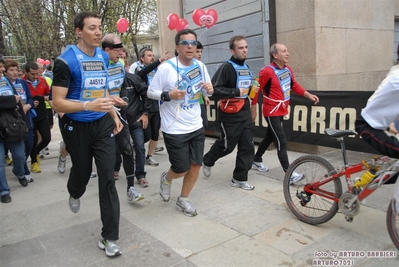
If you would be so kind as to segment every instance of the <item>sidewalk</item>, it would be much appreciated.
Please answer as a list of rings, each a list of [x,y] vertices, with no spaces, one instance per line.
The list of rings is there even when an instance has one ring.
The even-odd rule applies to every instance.
[[[229,183],[234,166],[235,152],[220,159],[212,170],[212,177],[206,178],[201,174],[189,199],[198,212],[198,216],[190,218],[175,209],[175,202],[180,192],[182,179],[173,181],[171,199],[167,204],[158,199],[159,175],[168,169],[169,165],[166,150],[153,156],[161,165],[157,167],[145,166],[150,187],[144,189],[137,187],[145,196],[145,200],[135,203],[128,202],[126,195],[126,180],[122,168],[119,179],[116,183],[121,205],[120,236],[118,243],[123,250],[123,255],[110,259],[97,246],[101,225],[99,210],[97,178],[91,179],[85,194],[81,199],[81,209],[76,215],[69,210],[66,184],[71,164],[68,157],[66,173],[60,174],[57,169],[59,143],[61,139],[57,126],[54,128],[50,146],[50,155],[43,159],[41,165],[42,173],[32,175],[35,181],[26,188],[22,187],[12,174],[10,166],[5,168],[11,189],[12,203],[0,205],[1,216],[0,233],[0,267],[21,266],[145,266],[203,267],[230,266],[312,266],[313,260],[327,258],[314,256],[316,252],[363,251],[397,251],[389,238],[386,226],[386,210],[393,193],[393,186],[384,186],[369,197],[352,223],[346,222],[343,215],[339,213],[330,222],[316,226],[307,225],[297,220],[291,213],[285,203],[282,187],[283,172],[277,159],[276,150],[266,152],[263,158],[270,170],[265,174],[251,169],[249,181],[257,187],[252,192],[230,187]],[[378,259],[363,257],[350,257],[353,266],[399,266],[399,257]],[[341,152],[337,150],[324,155],[334,166],[341,166]],[[350,161],[367,157],[364,153],[349,152]],[[290,151],[288,158],[292,161],[304,154]],[[206,153],[215,139],[207,137],[205,147]],[[336,262],[329,266],[337,266]]]

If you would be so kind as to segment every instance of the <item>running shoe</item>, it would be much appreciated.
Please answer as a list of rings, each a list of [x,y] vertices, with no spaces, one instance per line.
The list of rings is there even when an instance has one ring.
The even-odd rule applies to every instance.
[[[60,173],[64,173],[66,169],[66,159],[63,160],[60,154],[59,158],[57,168]]]
[[[157,166],[160,164],[154,160],[152,156],[150,156],[150,157],[146,159],[145,164],[148,165],[153,166]]]
[[[230,183],[232,187],[243,188],[241,189],[248,190],[252,190],[256,187],[255,186],[250,184],[246,181],[240,181],[236,180],[233,178]]]
[[[34,182],[34,180],[31,176],[30,173],[29,175],[25,175],[25,177],[28,183]]]
[[[172,182],[167,180],[166,179],[167,174],[168,173],[164,172],[161,174],[160,181],[159,196],[162,201],[167,202],[170,200],[170,196],[171,186]]]
[[[202,169],[203,173],[205,177],[210,177],[211,175],[211,167],[209,166],[205,166],[207,165],[203,164]]]
[[[74,213],[78,213],[80,209],[80,199],[75,199],[70,196],[69,201],[69,206],[72,212]]]
[[[256,169],[261,172],[266,172],[270,169],[268,167],[263,164],[263,162],[253,162],[252,164],[252,168],[255,169]]]
[[[5,161],[6,165],[11,166],[13,161],[8,155],[6,156],[5,157]]]
[[[156,146],[155,151],[156,152],[160,152],[164,151],[164,147],[160,146]]]
[[[10,203],[11,201],[11,196],[8,194],[4,194],[6,195],[1,196],[1,202],[4,203]]]
[[[188,199],[188,198],[179,197],[176,203],[176,209],[183,212],[186,216],[193,217],[197,215],[196,209],[192,207]]]
[[[103,250],[105,250],[106,255],[110,257],[117,256],[122,254],[122,252],[119,246],[117,245],[116,245],[115,241],[111,240],[107,240],[101,237],[99,243],[98,242],[98,247]]]
[[[34,162],[31,166],[31,172],[36,173],[41,173],[41,170],[38,162]]]
[[[290,185],[292,185],[304,179],[305,177],[305,175],[303,174],[298,173],[294,171],[291,176],[290,179]]]
[[[127,192],[128,201],[131,201],[136,202],[141,200],[144,199],[144,195],[138,191],[135,187],[131,186]]]

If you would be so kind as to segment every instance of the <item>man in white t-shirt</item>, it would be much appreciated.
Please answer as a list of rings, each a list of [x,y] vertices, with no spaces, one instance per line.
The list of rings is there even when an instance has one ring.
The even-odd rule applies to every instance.
[[[376,91],[369,100],[366,106],[362,111],[360,115],[355,122],[355,129],[362,138],[364,140],[379,152],[384,155],[394,158],[399,158],[399,141],[396,136],[389,135],[385,132],[391,130],[390,125],[394,124],[396,129],[399,129],[399,112],[397,107],[399,98],[399,77],[398,73],[399,55],[399,45],[398,47],[397,56],[398,54],[397,65],[392,67],[386,78],[381,83]],[[396,177],[396,182],[394,194],[396,201],[395,207],[398,214],[399,212],[399,182]],[[394,182],[395,178],[392,178],[388,183]]]
[[[201,166],[204,149],[204,142],[205,138],[201,115],[201,111],[199,101],[201,95],[210,97],[213,93],[213,87],[205,65],[201,62],[193,59],[197,43],[197,37],[195,32],[189,29],[185,29],[177,33],[175,39],[176,49],[178,53],[177,57],[167,60],[164,64],[160,65],[148,89],[148,97],[157,100],[162,100],[160,105],[161,127],[171,166],[168,172],[162,173],[161,177],[159,193],[161,200],[168,202],[170,199],[170,190],[173,179],[184,177],[181,193],[176,203],[176,209],[191,217],[197,215],[196,209],[192,207],[188,200],[188,197],[195,184],[198,177]]]

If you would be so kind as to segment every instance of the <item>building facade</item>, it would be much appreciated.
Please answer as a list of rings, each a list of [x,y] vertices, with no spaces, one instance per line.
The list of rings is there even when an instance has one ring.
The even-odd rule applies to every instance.
[[[268,50],[271,43],[277,42],[286,44],[290,52],[290,64],[294,70],[298,80],[307,90],[331,90],[372,91],[376,89],[378,85],[394,62],[394,56],[399,40],[399,0],[232,0],[224,1],[208,0],[204,1],[184,0],[167,0],[158,2],[158,10],[160,37],[160,51],[174,51],[174,38],[176,31],[167,29],[166,18],[170,13],[175,13],[189,22],[189,27],[197,32],[199,39],[205,46],[203,59],[212,73],[221,62],[230,56],[227,43],[231,36],[241,34],[248,38],[249,48],[249,55],[248,64],[256,73],[265,64],[269,62]],[[199,27],[192,20],[192,13],[197,8],[212,8],[218,11],[218,23],[211,28]]]
[[[166,17],[173,12],[189,21],[189,27],[197,32],[198,39],[204,46],[202,58],[212,76],[220,64],[232,56],[228,47],[228,40],[235,35],[243,35],[248,39],[249,53],[247,63],[255,75],[265,65],[269,63],[269,46],[276,42],[286,44],[290,53],[290,65],[293,69],[297,80],[304,88],[320,95],[320,102],[316,107],[308,103],[300,103],[297,99],[291,103],[291,117],[284,125],[291,149],[317,152],[320,146],[331,146],[324,141],[324,128],[354,129],[354,121],[364,106],[368,97],[377,87],[396,60],[396,51],[399,41],[399,0],[229,0],[225,1],[207,0],[202,1],[186,0],[158,0],[158,13],[161,51],[174,51],[174,37],[177,31],[167,28]],[[209,29],[197,26],[192,19],[193,11],[198,8],[205,10],[212,8],[218,12],[218,22]],[[255,141],[259,140],[267,125],[263,117],[259,106],[258,117],[255,121]],[[211,124],[216,121],[216,103],[212,103],[208,108],[208,118]],[[360,150],[365,146],[357,136],[357,143],[349,144],[350,149]],[[314,151],[308,146],[302,147],[309,140],[308,144],[315,145]],[[215,135],[219,134],[215,126]]]

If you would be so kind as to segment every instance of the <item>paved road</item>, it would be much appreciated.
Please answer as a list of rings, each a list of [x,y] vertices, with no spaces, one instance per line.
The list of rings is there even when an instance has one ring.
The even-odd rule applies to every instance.
[[[257,186],[253,192],[232,188],[229,184],[235,159],[234,153],[218,161],[209,179],[201,174],[190,198],[193,205],[197,208],[198,216],[190,218],[175,210],[174,205],[181,189],[181,180],[173,181],[171,202],[165,203],[158,199],[159,175],[169,167],[166,151],[154,155],[161,165],[157,167],[147,167],[150,188],[140,189],[146,198],[138,203],[128,203],[125,193],[126,184],[123,170],[120,179],[116,182],[121,204],[120,238],[118,242],[123,249],[123,255],[116,258],[107,258],[102,250],[97,247],[101,226],[98,201],[97,179],[91,179],[85,194],[81,199],[81,210],[76,215],[69,210],[66,185],[68,173],[60,174],[56,169],[60,135],[55,128],[49,154],[42,162],[42,174],[34,174],[35,182],[24,189],[11,174],[11,167],[6,167],[12,198],[11,204],[1,204],[0,245],[0,266],[141,266],[207,267],[220,266],[312,266],[314,260],[329,258],[330,252],[351,251],[359,252],[380,251],[396,251],[387,233],[385,221],[386,209],[393,192],[392,185],[381,188],[362,205],[360,214],[350,223],[346,222],[343,215],[339,214],[323,225],[313,226],[299,222],[291,213],[286,206],[282,190],[283,173],[277,159],[276,151],[267,151],[263,160],[270,167],[270,172],[262,173],[251,169],[249,180]],[[352,254],[347,263],[357,266],[398,266],[399,258],[374,259],[361,256],[355,259]],[[323,155],[337,167],[341,161],[340,151],[334,151]],[[366,158],[367,154],[351,152],[349,156],[351,160]],[[288,152],[291,162],[304,153]],[[206,152],[215,140],[211,138],[206,138]]]

